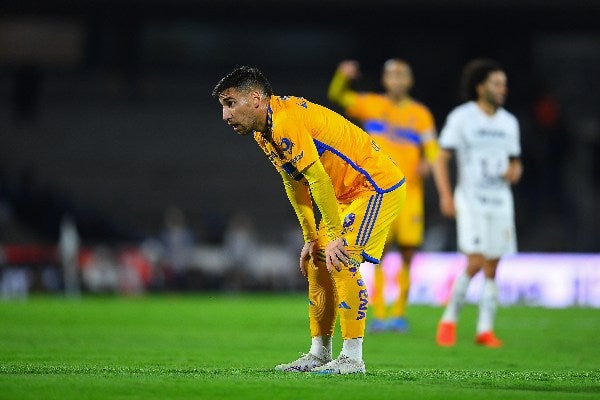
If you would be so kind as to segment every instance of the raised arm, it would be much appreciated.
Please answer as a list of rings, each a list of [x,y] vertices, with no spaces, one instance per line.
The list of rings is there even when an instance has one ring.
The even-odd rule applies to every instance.
[[[350,87],[351,81],[357,78],[359,74],[359,64],[355,61],[351,60],[347,60],[340,63],[333,77],[328,90],[328,96],[329,100],[345,108],[351,106],[355,98],[356,94]]]

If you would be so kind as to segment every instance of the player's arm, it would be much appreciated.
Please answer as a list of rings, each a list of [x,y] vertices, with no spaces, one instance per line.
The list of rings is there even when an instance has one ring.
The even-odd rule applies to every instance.
[[[359,64],[355,61],[347,60],[340,63],[330,83],[328,91],[328,96],[329,100],[345,108],[349,108],[354,103],[357,93],[350,88],[352,80],[356,79],[359,73]]]
[[[504,179],[508,181],[509,183],[514,184],[518,183],[522,175],[523,169],[522,163],[519,157],[511,157],[509,163],[506,173],[504,175]]]
[[[316,160],[303,170],[302,173],[308,182],[313,199],[320,211],[327,235],[329,241],[325,249],[326,262],[328,270],[331,272],[334,267],[339,271],[348,258],[348,254],[345,249],[344,242],[342,236],[342,224],[339,215],[338,207],[334,189],[330,178],[320,161]]]
[[[440,149],[435,160],[435,166],[433,170],[434,179],[439,197],[441,214],[447,217],[455,217],[455,210],[452,191],[449,167],[449,163],[452,157],[452,151],[447,149]]]
[[[437,167],[436,162],[439,152],[439,146],[436,139],[436,134],[433,130],[422,134],[421,141],[422,139],[422,152],[423,158],[419,166],[419,173],[421,177],[427,177],[431,170],[435,170]]]
[[[300,269],[303,276],[307,276],[307,266],[312,259],[314,266],[315,248],[315,244],[317,237],[317,231],[313,207],[309,189],[305,184],[305,180],[300,181],[292,178],[285,172],[281,170],[281,174],[283,181],[285,190],[288,198],[293,207],[299,221],[302,230],[303,238],[305,243],[301,251],[299,263]]]
[[[283,179],[284,187],[288,198],[295,212],[301,227],[304,241],[306,243],[315,241],[317,237],[317,231],[312,201],[308,187],[303,183],[290,177],[286,172],[282,171],[280,173]]]

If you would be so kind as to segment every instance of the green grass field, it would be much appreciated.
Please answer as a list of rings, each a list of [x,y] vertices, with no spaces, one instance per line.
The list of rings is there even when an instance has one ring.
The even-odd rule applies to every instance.
[[[506,342],[502,349],[484,349],[472,344],[476,313],[474,305],[465,307],[459,329],[459,344],[453,348],[438,348],[433,341],[435,327],[441,312],[440,308],[417,306],[410,307],[411,332],[405,335],[383,334],[366,337],[364,353],[367,369],[366,376],[326,376],[280,373],[272,370],[274,365],[293,359],[309,347],[306,299],[299,295],[241,295],[205,294],[194,296],[155,296],[135,298],[87,297],[80,300],[36,296],[22,302],[0,302],[0,399],[304,399],[503,399],[600,399],[600,310],[575,308],[560,310],[520,307],[500,308],[496,332]],[[341,342],[338,335],[334,343],[334,355],[340,351]]]

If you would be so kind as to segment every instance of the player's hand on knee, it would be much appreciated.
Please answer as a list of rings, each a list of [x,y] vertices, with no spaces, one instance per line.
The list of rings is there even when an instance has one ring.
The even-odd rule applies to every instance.
[[[346,250],[344,242],[342,238],[338,238],[326,244],[325,250],[326,264],[328,272],[332,272],[334,267],[337,271],[341,271],[342,267],[348,263],[349,255]]]
[[[304,244],[304,245],[301,251],[300,258],[300,269],[303,276],[306,277],[307,275],[307,265],[312,264],[312,268],[316,268],[314,261],[315,257],[315,245],[316,241],[312,241]]]

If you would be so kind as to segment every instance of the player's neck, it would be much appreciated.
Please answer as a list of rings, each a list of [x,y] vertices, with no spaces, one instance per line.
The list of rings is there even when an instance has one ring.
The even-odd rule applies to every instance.
[[[256,130],[260,132],[265,136],[269,136],[270,138],[271,132],[272,118],[271,113],[269,110],[269,99],[267,98],[265,102],[260,104],[259,109],[260,107],[260,115],[259,119],[260,123]]]
[[[387,97],[395,104],[399,104],[404,102],[408,100],[410,98],[409,97],[408,93],[387,93]]]
[[[478,106],[486,115],[491,116],[495,115],[499,107],[487,101],[480,99],[475,102]]]

